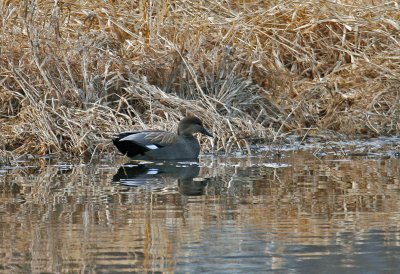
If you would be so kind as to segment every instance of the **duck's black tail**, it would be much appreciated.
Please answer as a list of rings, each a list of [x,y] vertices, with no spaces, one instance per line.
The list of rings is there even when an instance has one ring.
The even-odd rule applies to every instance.
[[[129,157],[133,157],[140,154],[144,155],[145,152],[149,150],[149,149],[138,144],[133,141],[130,140],[126,141],[122,141],[120,140],[132,134],[136,134],[133,132],[125,132],[127,133],[122,133],[112,139],[113,144],[114,144],[121,153],[128,156]]]

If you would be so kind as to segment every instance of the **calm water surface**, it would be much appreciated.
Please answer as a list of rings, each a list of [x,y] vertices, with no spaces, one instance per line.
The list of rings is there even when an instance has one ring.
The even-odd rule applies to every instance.
[[[4,273],[130,273],[134,272],[201,273],[398,273],[400,266],[400,162],[395,153],[376,154],[372,153],[354,157],[344,153],[310,150],[282,151],[279,156],[266,150],[252,157],[240,156],[202,156],[199,163],[171,163],[139,165],[131,163],[124,164],[123,159],[109,160],[87,165],[54,162],[44,159],[0,165],[0,271]]]

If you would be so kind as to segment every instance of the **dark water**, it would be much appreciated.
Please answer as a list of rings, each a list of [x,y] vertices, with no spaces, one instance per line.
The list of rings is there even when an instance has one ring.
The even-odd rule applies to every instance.
[[[17,162],[0,166],[0,271],[4,273],[130,273],[136,272],[201,273],[398,273],[400,268],[400,162],[395,152],[377,153],[363,146],[363,154],[353,147],[354,157],[344,151],[319,149],[281,151],[279,158],[275,152],[264,151],[253,157],[239,156],[202,156],[199,163],[150,164],[143,166],[131,164],[123,165],[123,159],[86,165],[55,163],[47,158],[26,162]]]

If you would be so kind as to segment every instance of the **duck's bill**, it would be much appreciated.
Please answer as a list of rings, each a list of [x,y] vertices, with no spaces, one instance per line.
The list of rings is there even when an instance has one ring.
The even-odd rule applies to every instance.
[[[207,131],[207,130],[203,128],[201,132],[203,134],[208,136],[213,137],[213,135]]]

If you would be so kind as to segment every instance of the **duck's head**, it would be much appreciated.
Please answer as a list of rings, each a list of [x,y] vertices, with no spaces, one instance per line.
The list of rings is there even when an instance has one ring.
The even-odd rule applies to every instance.
[[[201,120],[198,118],[193,116],[191,117],[187,117],[183,119],[179,122],[178,129],[178,135],[185,136],[191,136],[195,133],[201,133],[208,136],[213,137],[213,135],[206,130],[203,125]]]

